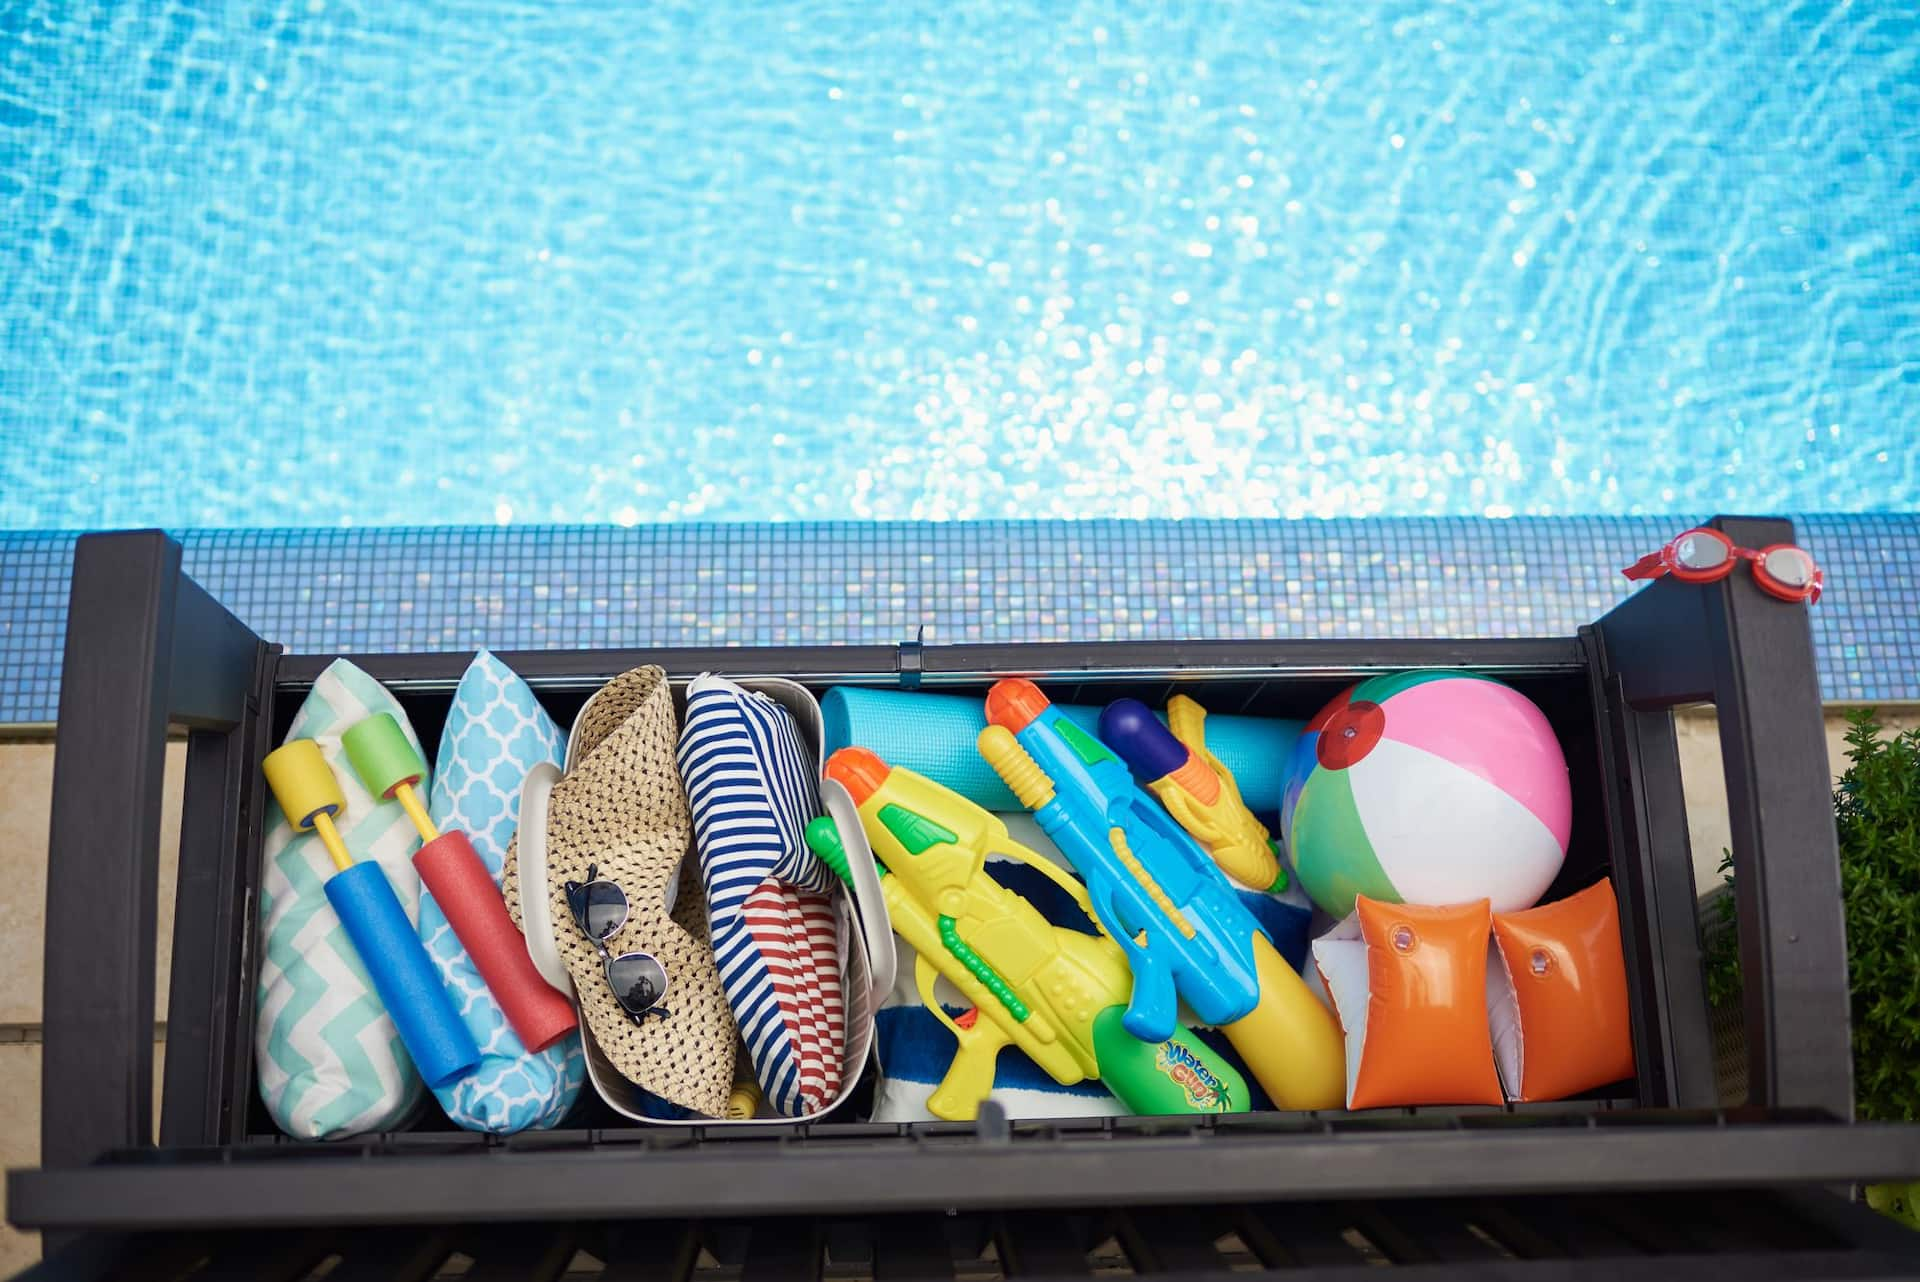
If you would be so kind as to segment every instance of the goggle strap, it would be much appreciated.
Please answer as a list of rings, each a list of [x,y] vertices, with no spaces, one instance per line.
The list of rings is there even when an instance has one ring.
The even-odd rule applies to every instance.
[[[1624,576],[1631,580],[1651,579],[1660,577],[1669,572],[1669,566],[1663,552],[1650,553],[1622,571]]]

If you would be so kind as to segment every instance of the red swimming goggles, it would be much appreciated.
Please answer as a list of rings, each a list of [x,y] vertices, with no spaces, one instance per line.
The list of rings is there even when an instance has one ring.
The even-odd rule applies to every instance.
[[[1807,551],[1791,544],[1777,544],[1758,550],[1739,547],[1719,531],[1699,527],[1683,532],[1659,551],[1645,556],[1622,572],[1629,580],[1655,579],[1671,574],[1674,578],[1691,583],[1716,582],[1729,576],[1741,560],[1750,563],[1755,581],[1761,589],[1782,601],[1816,603],[1821,597],[1824,576]]]

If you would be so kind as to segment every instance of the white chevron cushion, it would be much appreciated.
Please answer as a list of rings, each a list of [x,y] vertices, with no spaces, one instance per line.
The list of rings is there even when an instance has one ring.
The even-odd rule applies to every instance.
[[[256,999],[256,1059],[261,1096],[277,1126],[297,1139],[333,1138],[392,1128],[407,1116],[422,1097],[422,1083],[323,888],[335,870],[316,833],[297,834],[276,803],[267,812],[261,899],[261,967]],[[356,722],[379,712],[392,713],[417,751],[419,744],[402,708],[384,688],[346,660],[337,660],[324,671],[294,717],[287,739],[313,738],[332,767],[347,804],[338,829],[355,861],[377,860],[410,917],[416,916],[421,884],[410,860],[421,842],[399,806],[376,805],[347,762],[339,736]]]

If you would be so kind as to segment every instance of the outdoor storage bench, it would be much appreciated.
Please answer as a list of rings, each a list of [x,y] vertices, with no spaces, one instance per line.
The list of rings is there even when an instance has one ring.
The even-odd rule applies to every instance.
[[[1574,1277],[1569,1258],[1636,1256],[1646,1277],[1697,1251],[1735,1251],[1741,1277],[1920,1272],[1899,1231],[1833,1191],[1863,1181],[1920,1177],[1920,1129],[1853,1122],[1846,954],[1826,752],[1806,609],[1768,598],[1743,574],[1706,587],[1660,581],[1571,636],[1530,639],[1193,641],[503,653],[562,726],[601,683],[643,662],[669,672],[982,693],[997,676],[1029,675],[1064,703],[1193,693],[1213,711],[1306,718],[1356,678],[1397,669],[1443,666],[1499,676],[1543,708],[1568,754],[1575,822],[1562,882],[1575,888],[1610,875],[1619,898],[1637,1073],[1629,1087],[1550,1105],[1011,1123],[990,1107],[976,1124],[879,1125],[845,1107],[843,1120],[755,1129],[634,1125],[589,1102],[566,1128],[499,1139],[459,1132],[431,1113],[411,1130],[321,1145],[281,1137],[258,1102],[253,1066],[257,896],[266,795],[259,764],[332,654],[290,654],[246,626],[182,572],[180,547],[160,533],[87,535],[77,545],[58,731],[47,924],[42,1166],[9,1174],[8,1215],[66,1250],[43,1266],[91,1276],[184,1276],[201,1267],[297,1279],[333,1255],[335,1276],[429,1276],[456,1253],[501,1276],[550,1276],[599,1263],[621,1276],[668,1277],[743,1267],[747,1276],[931,1277],[1298,1268],[1365,1262],[1460,1267],[1474,1277]],[[1706,700],[1718,706],[1737,878],[1751,1100],[1723,1108],[1716,1087],[1673,707]],[[183,729],[187,758],[159,1124],[152,1118],[157,883],[164,744]],[[434,741],[470,652],[352,656],[397,695],[424,742]],[[1786,522],[1724,517],[1719,525],[1746,546],[1790,540]]]

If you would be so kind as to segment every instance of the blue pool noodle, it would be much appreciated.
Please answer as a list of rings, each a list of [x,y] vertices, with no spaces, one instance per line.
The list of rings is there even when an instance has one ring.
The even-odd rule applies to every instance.
[[[325,893],[354,945],[411,1058],[430,1087],[438,1088],[472,1069],[479,1061],[479,1051],[470,1031],[453,1004],[380,864],[362,861],[334,874],[325,884]]]
[[[890,765],[910,768],[993,812],[1023,809],[976,749],[976,738],[986,724],[984,699],[962,696],[845,686],[829,689],[822,701],[827,752],[854,744],[872,750]],[[1210,715],[1206,722],[1207,747],[1233,775],[1249,810],[1270,815],[1279,812],[1284,784],[1283,771],[1305,722],[1278,718]],[[1097,734],[1099,706],[1062,706],[1062,711],[1089,734]]]

